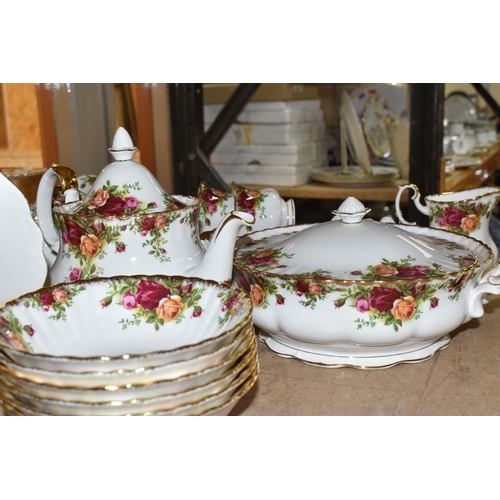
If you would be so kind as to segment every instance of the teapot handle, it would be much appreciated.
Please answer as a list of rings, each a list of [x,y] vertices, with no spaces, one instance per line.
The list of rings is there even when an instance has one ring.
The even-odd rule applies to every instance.
[[[421,194],[418,188],[415,184],[406,184],[398,187],[398,191],[395,202],[395,207],[397,216],[400,221],[405,224],[412,225],[416,225],[416,222],[409,222],[405,220],[401,211],[400,206],[400,200],[403,193],[405,189],[412,189],[414,193],[411,199],[414,200],[416,206],[419,211],[425,215],[429,215],[429,210],[427,206],[421,204],[420,199]]]
[[[65,197],[65,202],[77,201],[79,198],[77,177],[72,169],[59,165],[53,164],[43,175],[40,180],[37,192],[36,203],[36,213],[39,225],[45,241],[51,250],[57,253],[59,248],[59,233],[54,224],[52,212],[52,198],[55,185],[58,180],[61,182],[61,186]]]

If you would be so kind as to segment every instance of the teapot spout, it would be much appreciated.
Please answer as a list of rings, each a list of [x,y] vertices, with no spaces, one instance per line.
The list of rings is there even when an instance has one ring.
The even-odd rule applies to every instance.
[[[255,217],[251,214],[239,211],[233,211],[223,219],[213,233],[208,247],[201,263],[195,270],[196,276],[205,279],[213,280],[219,282],[230,282],[232,278],[233,262],[235,243],[241,227],[253,225],[255,221]]]

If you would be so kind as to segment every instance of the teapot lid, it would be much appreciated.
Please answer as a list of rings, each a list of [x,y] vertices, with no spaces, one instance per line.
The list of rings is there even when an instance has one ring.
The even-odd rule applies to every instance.
[[[114,136],[112,147],[108,150],[115,160],[106,166],[97,177],[91,189],[75,209],[74,213],[87,215],[110,216],[125,216],[175,210],[187,206],[166,192],[147,167],[133,160],[135,154],[137,150],[129,134],[123,127],[119,127]]]
[[[235,254],[235,263],[252,271],[278,275],[289,278],[309,278],[345,281],[402,280],[421,278],[444,277],[477,265],[478,255],[467,244],[468,237],[463,237],[463,244],[447,239],[444,231],[414,226],[407,227],[363,218],[369,211],[355,198],[350,197],[334,212],[335,216],[331,221],[303,226],[291,226],[260,231],[247,235],[247,243],[242,241]]]

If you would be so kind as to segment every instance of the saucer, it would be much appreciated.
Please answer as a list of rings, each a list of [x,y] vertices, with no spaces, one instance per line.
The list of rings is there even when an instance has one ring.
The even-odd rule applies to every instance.
[[[304,350],[286,345],[276,340],[270,334],[259,328],[256,332],[260,341],[264,342],[274,353],[282,357],[296,359],[308,365],[330,368],[337,368],[350,367],[360,369],[383,369],[404,363],[416,363],[425,361],[431,358],[439,351],[448,347],[451,341],[450,336],[447,334],[436,340],[425,343],[418,343],[416,348],[415,344],[406,346],[406,343],[401,344],[392,351],[379,353],[376,349],[367,347],[360,347],[358,354],[353,350],[349,353],[345,351],[323,353]]]

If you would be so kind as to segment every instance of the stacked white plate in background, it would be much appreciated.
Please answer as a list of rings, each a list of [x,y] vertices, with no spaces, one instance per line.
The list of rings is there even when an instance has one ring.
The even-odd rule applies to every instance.
[[[205,280],[175,276],[130,276],[96,279],[60,284],[23,295],[0,308],[0,401],[7,415],[227,415],[241,397],[255,384],[259,369],[250,301],[244,292],[226,285]]]
[[[210,157],[212,164],[226,182],[231,183],[283,186],[297,186],[308,182],[310,170],[327,164],[326,124],[319,99],[289,101],[249,102]],[[205,129],[208,129],[225,104],[206,104],[204,108]]]

